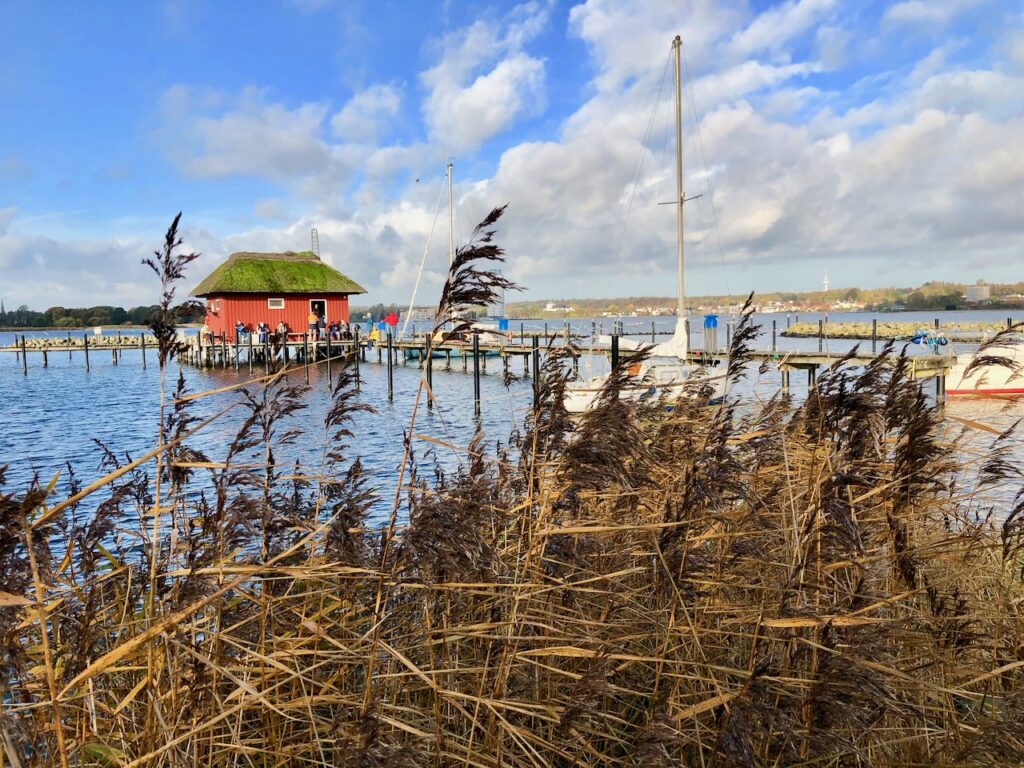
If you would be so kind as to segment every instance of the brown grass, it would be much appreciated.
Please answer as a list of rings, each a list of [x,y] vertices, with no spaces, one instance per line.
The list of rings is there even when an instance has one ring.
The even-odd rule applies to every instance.
[[[189,434],[198,427],[182,383],[168,403],[160,438],[161,486],[138,465],[122,471],[111,453],[108,476],[85,487],[72,478],[72,502],[54,513],[55,487],[0,495],[1,765],[242,766],[636,766],[1017,764],[1024,761],[1024,627],[1022,623],[1020,470],[1009,457],[1007,433],[979,461],[967,464],[904,365],[830,370],[807,400],[701,408],[628,407],[615,396],[575,424],[560,409],[565,368],[550,362],[536,407],[507,451],[488,451],[480,436],[463,448],[464,468],[450,477],[418,463],[418,439],[408,440],[393,521],[382,531],[365,525],[372,494],[348,444],[352,413],[361,407],[344,370],[335,389],[322,465],[315,473],[278,465],[275,454],[296,436],[283,425],[303,403],[286,370],[242,394],[243,424],[225,456],[209,458],[189,449]],[[737,363],[749,334],[740,329],[733,348]],[[99,498],[94,514],[77,514],[82,502]],[[184,492],[199,482],[208,489],[198,501]],[[981,503],[993,492],[1003,506]]]

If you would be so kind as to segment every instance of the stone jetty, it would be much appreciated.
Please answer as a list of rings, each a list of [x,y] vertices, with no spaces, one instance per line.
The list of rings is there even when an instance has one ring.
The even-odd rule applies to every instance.
[[[940,323],[938,330],[951,340],[967,342],[981,342],[1007,327],[1005,322],[994,321],[990,322],[969,321]],[[877,322],[877,339],[909,339],[921,332],[935,332],[934,323],[922,322],[893,322]],[[838,339],[871,340],[873,330],[871,322],[826,322],[823,326],[823,335],[828,338]],[[783,337],[806,338],[816,338],[819,334],[819,326],[817,322],[799,322],[780,332]]]

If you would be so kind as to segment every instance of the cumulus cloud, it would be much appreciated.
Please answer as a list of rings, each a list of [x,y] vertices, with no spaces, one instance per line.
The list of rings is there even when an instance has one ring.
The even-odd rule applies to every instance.
[[[162,133],[166,152],[185,175],[195,178],[220,178],[237,175],[267,177],[281,179],[322,171],[331,161],[331,153],[321,137],[327,106],[321,103],[305,103],[290,109],[283,104],[270,102],[265,91],[252,87],[245,88],[236,98],[223,100],[214,95],[197,93],[183,84],[168,89],[162,100]]]
[[[359,142],[373,142],[378,138],[386,122],[393,119],[398,113],[401,105],[401,89],[387,84],[376,84],[354,95],[339,112],[331,118],[331,127],[334,135],[342,139]]]
[[[539,114],[544,108],[544,88],[545,70],[543,61],[524,52],[523,46],[535,37],[547,23],[549,11],[546,5],[527,3],[515,8],[504,21],[491,23],[478,21],[467,28],[448,35],[443,42],[443,53],[438,63],[421,75],[421,82],[428,91],[422,110],[427,127],[435,140],[460,153],[469,152],[507,128],[519,117]]]

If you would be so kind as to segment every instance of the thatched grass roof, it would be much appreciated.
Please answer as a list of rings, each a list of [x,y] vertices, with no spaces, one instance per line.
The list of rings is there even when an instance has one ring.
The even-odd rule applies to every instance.
[[[221,293],[273,293],[278,294],[315,292],[320,293],[362,294],[366,291],[354,281],[323,262],[311,251],[277,253],[236,252],[220,265],[191,292],[193,296],[201,297]]]

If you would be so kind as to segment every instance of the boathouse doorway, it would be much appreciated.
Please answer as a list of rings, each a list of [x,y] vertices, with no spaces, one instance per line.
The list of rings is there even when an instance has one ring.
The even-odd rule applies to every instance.
[[[310,308],[310,312],[324,319],[325,324],[327,321],[327,311],[326,313],[327,303],[325,299],[311,299],[309,302]]]

